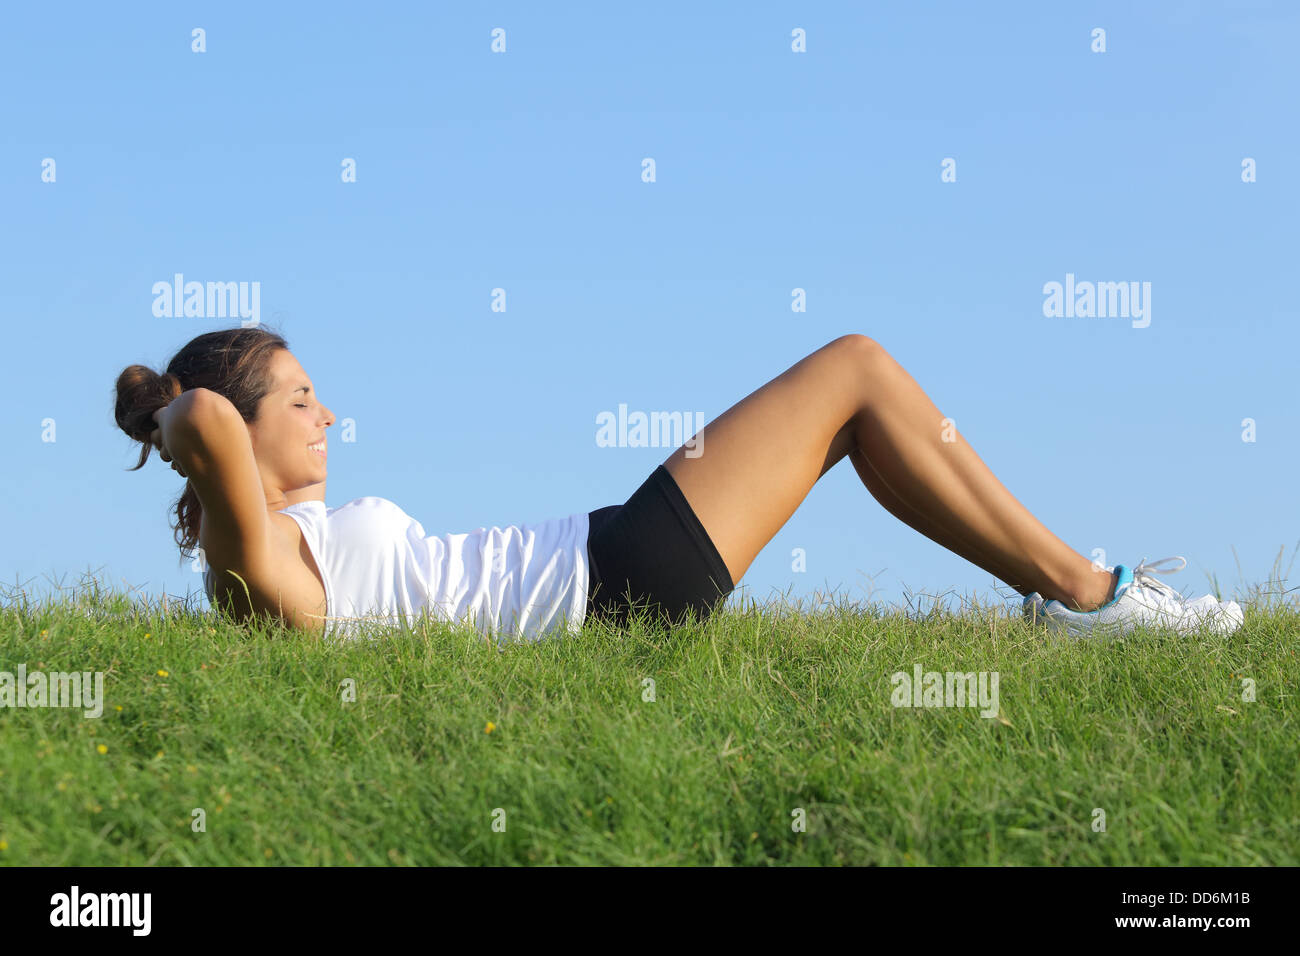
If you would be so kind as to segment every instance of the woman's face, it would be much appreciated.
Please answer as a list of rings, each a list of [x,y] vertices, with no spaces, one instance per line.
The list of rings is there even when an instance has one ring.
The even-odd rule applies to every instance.
[[[269,363],[269,371],[274,385],[259,405],[255,422],[247,424],[255,456],[264,482],[281,492],[289,492],[322,482],[326,479],[326,428],[336,420],[334,414],[319,402],[311,382],[300,364],[288,350],[276,349]]]

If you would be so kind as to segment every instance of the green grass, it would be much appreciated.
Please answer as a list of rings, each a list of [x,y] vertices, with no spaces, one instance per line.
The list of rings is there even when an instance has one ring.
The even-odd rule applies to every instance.
[[[913,615],[878,608],[774,609],[751,605],[669,633],[638,626],[621,633],[590,625],[581,636],[496,649],[467,629],[431,625],[338,646],[270,627],[250,633],[194,610],[150,608],[96,588],[56,602],[13,601],[0,609],[0,669],[104,671],[104,715],[86,720],[80,710],[0,708],[0,865],[396,864],[1003,864],[1146,865],[1293,864],[1300,862],[1300,705],[1296,695],[1300,610],[1275,601],[1251,603],[1244,627],[1231,637],[1183,637],[1158,629],[1100,642],[1055,638],[997,607]],[[891,674],[923,670],[999,672],[1000,717],[986,720],[971,708],[894,708]],[[1242,676],[1255,680],[1257,700],[1242,701]],[[343,703],[341,684],[355,680],[356,702]],[[206,811],[206,831],[192,830],[193,809]],[[806,832],[791,829],[796,808],[806,811]],[[1105,832],[1093,831],[1094,808],[1105,810]],[[505,812],[505,832],[492,828],[497,807]]]

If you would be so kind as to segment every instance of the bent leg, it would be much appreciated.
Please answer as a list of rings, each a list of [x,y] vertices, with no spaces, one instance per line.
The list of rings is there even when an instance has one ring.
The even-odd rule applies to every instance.
[[[688,458],[683,445],[664,462],[709,534],[737,584],[759,552],[782,527],[819,478],[848,454],[868,490],[896,517],[1025,594],[1032,590],[1084,609],[1107,600],[1111,577],[1093,573],[1092,565],[1049,532],[998,481],[959,434],[950,442],[942,441],[942,415],[915,382],[878,344],[863,335],[846,335],[819,349],[723,413],[698,434],[703,449],[699,457]]]

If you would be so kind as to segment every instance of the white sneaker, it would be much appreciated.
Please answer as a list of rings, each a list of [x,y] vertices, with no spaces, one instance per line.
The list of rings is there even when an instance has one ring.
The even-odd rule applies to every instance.
[[[1121,564],[1106,570],[1119,573],[1114,595],[1110,602],[1090,612],[1073,611],[1058,600],[1044,601],[1037,592],[1026,597],[1022,605],[1026,617],[1045,621],[1050,628],[1078,636],[1086,636],[1098,633],[1121,634],[1140,626],[1169,626],[1185,636],[1203,628],[1213,633],[1230,634],[1243,624],[1244,614],[1236,601],[1221,602],[1208,594],[1190,601],[1152,574],[1167,561],[1180,560],[1182,565],[1163,570],[1159,573],[1171,573],[1184,569],[1188,563],[1180,555],[1161,559],[1148,565],[1145,558],[1133,569]]]

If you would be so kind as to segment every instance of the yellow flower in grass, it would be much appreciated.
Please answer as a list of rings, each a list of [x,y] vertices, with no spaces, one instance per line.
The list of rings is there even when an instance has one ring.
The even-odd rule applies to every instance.
[[[169,672],[164,669],[159,669],[156,674],[161,677],[169,677]]]
[[[9,845],[8,845],[7,841],[0,840],[0,852],[7,851]]]
[[[120,712],[124,709],[122,705],[115,705],[115,711]]]
[[[108,747],[102,743],[96,746],[97,752],[102,755],[107,753]]]
[[[486,723],[485,732],[490,734],[492,732],[496,729],[496,725],[490,720]]]

